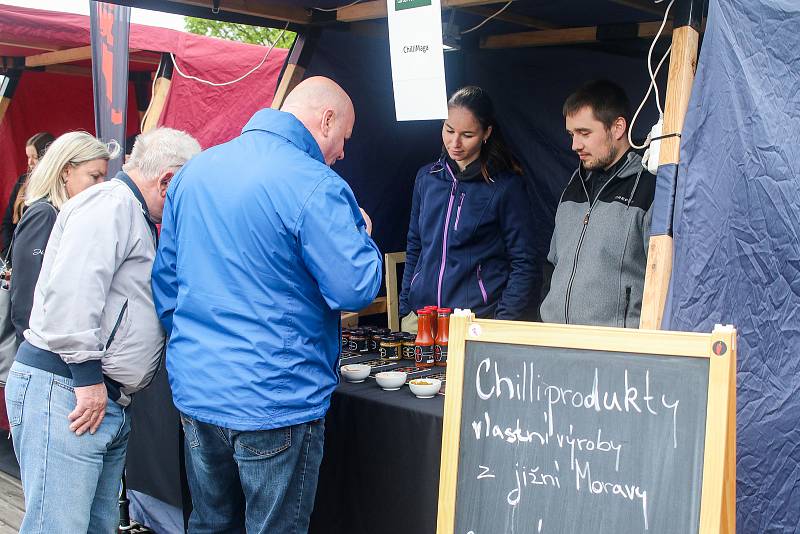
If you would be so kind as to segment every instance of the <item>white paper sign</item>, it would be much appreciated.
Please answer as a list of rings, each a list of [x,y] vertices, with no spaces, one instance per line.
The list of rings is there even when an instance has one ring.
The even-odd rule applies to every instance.
[[[440,0],[387,0],[388,19],[391,59],[396,115],[398,121],[437,119],[447,118],[447,102],[442,37],[442,29]]]

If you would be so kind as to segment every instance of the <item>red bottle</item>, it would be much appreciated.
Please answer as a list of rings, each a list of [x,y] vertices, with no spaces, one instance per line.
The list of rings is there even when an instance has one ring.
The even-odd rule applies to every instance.
[[[424,368],[428,368],[434,366],[434,339],[431,330],[431,315],[429,311],[423,309],[417,311],[418,317],[418,327],[417,336],[415,342],[415,362],[417,367]]]
[[[438,307],[434,305],[428,305],[423,308],[424,310],[429,312],[431,316],[431,335],[435,338],[437,330],[437,313]]]
[[[434,360],[436,366],[446,367],[447,363],[449,327],[449,318],[452,310],[448,308],[439,308],[437,312],[437,333],[434,340]]]

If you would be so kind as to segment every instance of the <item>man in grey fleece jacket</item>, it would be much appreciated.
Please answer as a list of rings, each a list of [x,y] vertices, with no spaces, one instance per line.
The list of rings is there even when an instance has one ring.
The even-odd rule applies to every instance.
[[[594,81],[583,86],[566,100],[563,111],[567,130],[572,139],[572,149],[579,155],[580,163],[563,192],[556,214],[555,227],[545,269],[545,297],[539,309],[543,322],[639,328],[639,323],[646,266],[652,205],[655,189],[655,177],[642,167],[641,157],[632,150],[627,135],[629,111],[628,99],[621,88],[609,81]]]
[[[160,222],[168,183],[180,167],[201,149],[198,143],[186,133],[161,127],[139,136],[129,161],[115,178],[81,192],[63,205],[50,236],[35,291],[29,327],[10,372],[5,392],[15,452],[20,464],[26,511],[20,531],[64,533],[115,532],[118,524],[117,498],[131,423],[127,413],[132,394],[146,386],[157,369],[165,338],[154,308],[150,281],[157,240],[156,224]]]

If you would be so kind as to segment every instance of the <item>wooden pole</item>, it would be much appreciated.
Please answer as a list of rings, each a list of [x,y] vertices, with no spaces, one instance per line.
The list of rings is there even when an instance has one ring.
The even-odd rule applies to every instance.
[[[47,52],[40,54],[25,57],[25,66],[30,68],[51,65],[75,62],[76,61],[91,59],[92,46],[85,46],[76,48]]]
[[[0,94],[0,124],[2,124],[6,112],[9,107],[23,71],[18,69],[9,69],[5,75],[7,80],[1,89]]]
[[[286,96],[294,87],[302,81],[319,37],[320,31],[318,28],[306,28],[302,33],[298,33],[289,53],[286,64],[271,104],[271,108],[278,109],[282,106]]]
[[[142,133],[146,132],[157,126],[164,108],[171,84],[171,79],[173,72],[173,66],[171,56],[167,53],[163,53],[160,65],[156,74],[156,78],[149,108],[147,115],[141,129]]]
[[[11,99],[4,96],[0,97],[0,125],[2,122],[5,114],[10,104]]]
[[[692,0],[679,0],[675,16],[665,109],[662,135],[680,134],[682,129],[697,65],[699,34],[702,15],[700,11],[702,2],[696,2]],[[660,329],[671,276],[673,255],[672,215],[670,211],[667,227],[660,235],[651,235],[650,239],[640,324],[641,329]],[[679,163],[680,136],[663,138],[660,150],[659,175],[665,166],[675,166]],[[675,185],[674,180],[669,205],[672,205],[675,193]],[[660,206],[654,205],[652,209],[657,210]]]
[[[371,0],[356,4],[350,5],[337,9],[337,15],[336,17],[338,22],[355,22],[383,18],[387,17],[387,5],[385,0]],[[491,4],[497,4],[499,0],[441,0],[441,9],[452,8],[461,8],[479,6]]]
[[[399,294],[397,270],[398,263],[405,263],[406,257],[406,252],[385,253],[385,276],[386,294],[387,324],[390,329],[395,332],[400,331],[401,318],[399,316]]]
[[[481,39],[480,48],[485,49],[496,49],[549,46],[562,46],[603,42],[602,34],[604,27],[600,26],[590,26],[588,27],[579,27],[519,32],[506,34],[488,35]],[[628,25],[630,29],[621,39],[636,38],[650,38],[656,35],[661,24],[660,22],[632,23]],[[672,25],[668,21],[661,35],[669,35],[672,31]]]

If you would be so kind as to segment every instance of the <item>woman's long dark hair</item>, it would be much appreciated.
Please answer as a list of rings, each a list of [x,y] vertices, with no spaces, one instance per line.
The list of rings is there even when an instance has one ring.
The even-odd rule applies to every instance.
[[[39,132],[30,137],[26,143],[26,146],[33,146],[37,153],[37,158],[41,159],[49,146],[55,139],[54,135],[48,132]]]
[[[481,148],[479,159],[481,163],[481,172],[486,182],[491,182],[490,167],[493,172],[509,171],[518,175],[522,175],[523,171],[518,161],[508,147],[495,117],[493,104],[487,92],[476,86],[465,86],[455,92],[448,101],[448,109],[457,108],[462,108],[471,112],[484,130],[492,126],[492,133]]]
[[[37,159],[41,159],[49,146],[55,139],[54,135],[48,132],[38,132],[28,139],[25,146],[33,146],[37,154]],[[24,203],[27,180],[27,176],[20,187],[16,197],[13,201],[12,216],[12,223],[16,225],[21,218],[25,207]]]

